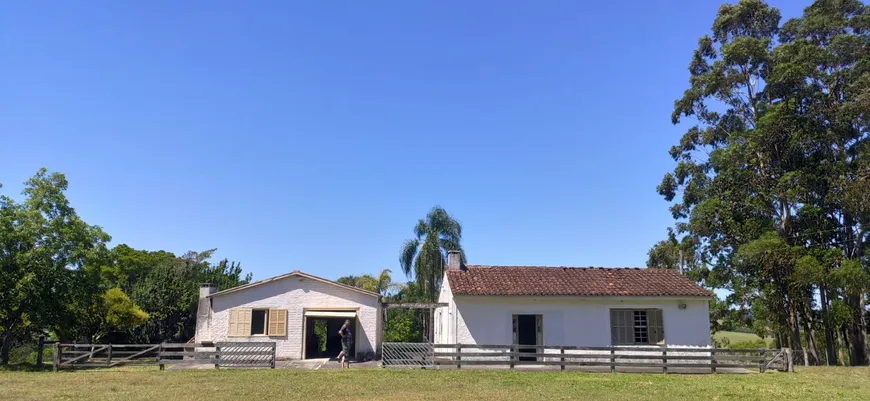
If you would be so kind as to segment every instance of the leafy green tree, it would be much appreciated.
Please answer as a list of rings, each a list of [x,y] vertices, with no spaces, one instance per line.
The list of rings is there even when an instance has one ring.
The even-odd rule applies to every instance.
[[[465,254],[461,246],[461,239],[462,229],[461,224],[446,212],[443,208],[436,206],[427,214],[426,219],[420,219],[414,228],[415,237],[406,241],[402,248],[399,259],[400,265],[404,273],[409,277],[413,277],[418,285],[429,294],[429,302],[435,302],[436,294],[443,278],[447,251],[460,251],[462,256],[462,262],[465,263]]]
[[[384,341],[399,342],[419,342],[424,341],[425,323],[428,314],[424,310],[404,309],[398,309],[388,309],[387,316],[384,325]],[[399,286],[397,291],[386,298],[388,302],[405,302],[409,303],[420,302],[427,302],[428,296],[426,293],[417,283],[412,281],[403,286]]]
[[[391,276],[392,272],[388,269],[383,269],[378,275],[377,277],[367,274],[359,276],[351,275],[341,277],[335,281],[340,283],[378,293],[382,295],[387,295],[389,292],[398,290],[402,288],[401,284],[394,283]]]
[[[112,288],[105,293],[103,297],[103,304],[105,315],[103,326],[103,333],[107,333],[115,330],[124,331],[131,330],[145,323],[150,316],[135,305],[131,300],[120,288]],[[93,340],[99,343],[99,336]]]
[[[181,257],[175,257],[168,253],[140,251],[136,254],[128,251],[126,255],[136,261],[148,261],[147,273],[135,282],[130,295],[132,300],[151,316],[148,321],[136,330],[139,342],[153,343],[167,341],[185,341],[194,336],[199,283],[208,282],[216,285],[219,290],[227,289],[250,282],[250,273],[242,279],[240,265],[223,260],[215,265],[208,262],[215,250],[211,249],[203,252],[189,252]]]
[[[97,226],[91,226],[82,221],[71,206],[64,193],[69,186],[64,174],[50,173],[45,169],[40,169],[25,185],[23,202],[18,203],[8,196],[0,196],[0,364],[7,364],[15,338],[25,338],[29,333],[40,332],[50,329],[68,313],[68,302],[75,291],[78,271],[88,259],[95,258],[105,250],[105,243],[111,238]]]
[[[676,103],[671,120],[676,124],[689,117],[697,121],[670,151],[677,167],[665,176],[657,191],[672,203],[676,233],[683,245],[688,237],[697,248],[693,256],[707,285],[733,290],[728,302],[751,308],[757,330],[774,330],[777,340],[799,350],[805,343],[811,363],[819,361],[817,338],[825,338],[828,362],[833,359],[834,316],[841,316],[844,305],[852,311],[850,319],[842,320],[840,341],[848,342],[851,364],[866,364],[866,290],[849,291],[835,281],[843,259],[861,266],[854,273],[867,274],[867,260],[864,252],[870,208],[866,190],[870,188],[870,155],[867,148],[870,89],[870,9],[858,0],[817,0],[804,10],[803,15],[780,26],[780,12],[759,0],[745,0],[721,6],[712,27],[712,35],[702,37],[689,65],[690,87]],[[651,251],[651,260],[669,255],[674,241],[657,244]],[[834,304],[838,305],[838,314],[828,313]],[[819,327],[825,331],[824,337],[814,334]]]

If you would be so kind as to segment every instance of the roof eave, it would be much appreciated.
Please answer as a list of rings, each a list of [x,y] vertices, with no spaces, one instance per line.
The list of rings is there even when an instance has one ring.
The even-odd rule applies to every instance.
[[[224,295],[240,291],[272,282],[277,281],[294,276],[306,278],[313,280],[318,281],[363,294],[376,297],[380,297],[380,294],[362,289],[350,286],[296,270],[295,271],[266,279],[243,285],[220,291],[214,293],[209,295],[208,298],[212,298],[217,296]]]
[[[641,298],[650,299],[648,298],[671,299],[685,299],[712,300],[716,296],[712,295],[555,295],[547,294],[541,295],[527,294],[469,294],[455,293],[452,295],[459,297],[532,297],[555,298],[588,298],[592,299],[601,298],[632,298],[636,299]]]

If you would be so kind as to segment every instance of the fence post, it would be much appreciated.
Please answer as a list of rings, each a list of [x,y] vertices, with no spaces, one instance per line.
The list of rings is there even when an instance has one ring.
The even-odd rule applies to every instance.
[[[509,349],[510,355],[510,369],[513,369],[515,365],[515,353],[516,345],[512,344]]]
[[[457,344],[457,349],[456,347],[457,353],[456,359],[457,363],[457,369],[461,369],[461,354],[462,344],[460,343],[461,344]]]
[[[717,362],[715,357],[716,351],[716,349],[711,349],[711,373],[716,373],[716,364]]]
[[[766,350],[761,348],[760,352],[761,360],[759,364],[759,369],[760,373],[764,373],[765,371],[766,360],[765,356],[766,354]]]
[[[663,343],[662,350],[662,354],[663,370],[663,374],[667,374],[667,345]]]
[[[60,360],[60,348],[59,343],[55,343],[54,345],[53,366],[53,372],[57,372],[61,358]]]
[[[565,350],[564,346],[562,346],[560,347],[561,359],[560,370],[563,371],[565,370],[565,359],[564,354],[565,356]]]
[[[219,345],[215,345],[215,363],[214,365],[215,369],[219,369],[220,359],[220,354],[221,348]]]
[[[42,370],[43,366],[43,353],[45,342],[45,337],[44,335],[40,335],[38,341],[38,347],[36,359],[36,363],[39,369]]]
[[[107,357],[106,365],[107,367],[111,366],[112,352],[112,344],[108,344]]]
[[[162,371],[166,368],[165,367],[163,361],[163,343],[160,343],[158,351],[158,360],[159,370]]]
[[[276,363],[276,355],[277,349],[276,344],[274,341],[272,344],[272,355],[271,368],[274,369],[275,369]]]
[[[616,349],[611,346],[610,355],[610,361],[611,365],[610,366],[611,373],[615,373],[616,366],[615,357],[615,350]]]

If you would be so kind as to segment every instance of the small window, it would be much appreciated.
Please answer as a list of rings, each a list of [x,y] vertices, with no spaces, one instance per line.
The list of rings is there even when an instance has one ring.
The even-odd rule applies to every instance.
[[[266,321],[267,323],[268,310],[252,310],[251,331],[251,335],[266,335]]]
[[[634,317],[634,342],[637,344],[649,344],[649,334],[647,320],[647,311],[643,310],[633,311]]]

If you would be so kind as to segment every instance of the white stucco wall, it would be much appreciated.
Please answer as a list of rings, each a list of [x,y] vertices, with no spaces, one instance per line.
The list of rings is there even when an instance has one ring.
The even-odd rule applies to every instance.
[[[662,310],[665,341],[669,346],[689,346],[706,347],[711,345],[709,326],[709,308],[707,299],[617,298],[542,297],[451,297],[446,312],[441,315],[442,331],[456,334],[436,337],[436,341],[443,343],[482,344],[509,344],[513,343],[512,326],[512,315],[517,314],[540,314],[543,320],[543,345],[554,345],[604,347],[611,345],[610,308],[657,308]],[[678,306],[682,301],[688,306],[681,310]]]
[[[455,335],[456,321],[455,305],[449,283],[445,275],[443,279],[441,288],[438,299],[438,303],[448,303],[448,306],[442,307],[436,309],[435,330],[435,344],[455,344]]]
[[[212,297],[211,312],[206,321],[197,321],[196,341],[275,341],[277,357],[284,359],[303,359],[304,328],[304,310],[351,310],[357,312],[357,325],[354,335],[357,354],[378,353],[380,341],[380,306],[378,297],[365,294],[316,280],[295,276],[291,276],[283,279]],[[229,312],[232,308],[279,308],[288,310],[287,336],[279,336],[227,337]]]

